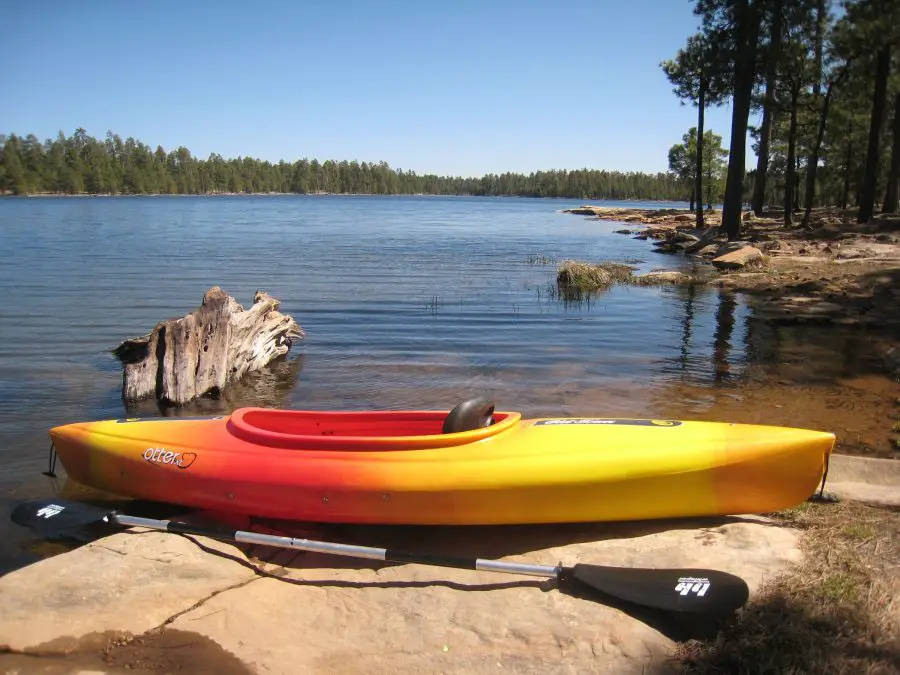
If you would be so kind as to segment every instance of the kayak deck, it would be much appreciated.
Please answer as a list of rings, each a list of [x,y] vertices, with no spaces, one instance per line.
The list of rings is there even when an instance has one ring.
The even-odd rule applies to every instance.
[[[392,450],[410,450],[457,446],[489,438],[509,430],[522,418],[517,412],[499,412],[492,415],[493,423],[489,426],[449,434],[441,431],[448,414],[443,411],[357,411],[341,412],[303,411],[257,408],[237,409],[230,417],[227,428],[236,437],[250,443],[268,447],[365,451]]]

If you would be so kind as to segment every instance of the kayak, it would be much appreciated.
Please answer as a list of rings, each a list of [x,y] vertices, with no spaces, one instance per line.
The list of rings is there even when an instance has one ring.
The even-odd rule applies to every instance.
[[[685,420],[569,417],[525,419],[518,411],[495,411],[491,401],[472,398],[449,410],[353,411],[292,410],[245,407],[226,415],[199,417],[128,418],[67,424],[50,429],[53,446],[69,477],[79,483],[116,495],[252,516],[303,521],[385,524],[473,525],[634,520],[770,512],[795,506],[813,494],[822,479],[835,441],[833,433],[785,427]]]

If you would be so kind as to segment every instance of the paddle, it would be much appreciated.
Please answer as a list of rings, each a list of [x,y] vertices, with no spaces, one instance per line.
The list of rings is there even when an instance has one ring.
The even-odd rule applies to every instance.
[[[16,524],[31,528],[47,536],[62,537],[68,531],[100,523],[147,528],[182,534],[189,534],[237,542],[286,548],[344,556],[446,567],[490,571],[555,578],[559,581],[576,581],[609,597],[646,608],[681,613],[717,615],[730,613],[744,605],[749,595],[747,584],[740,578],[725,572],[701,569],[674,569],[628,568],[581,564],[565,568],[561,563],[556,567],[452,556],[410,553],[388,549],[333,543],[192,525],[188,523],[129,516],[87,504],[62,500],[39,499],[22,503],[12,510],[11,518]]]

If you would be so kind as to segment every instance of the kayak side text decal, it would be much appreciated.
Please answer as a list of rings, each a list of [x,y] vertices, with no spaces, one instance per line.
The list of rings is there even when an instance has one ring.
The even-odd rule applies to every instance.
[[[143,458],[150,463],[164,465],[173,465],[180,469],[185,469],[191,466],[198,456],[194,453],[169,451],[164,448],[147,448],[143,454]]]
[[[644,426],[674,427],[679,426],[683,423],[677,420],[631,419],[577,418],[562,418],[560,419],[548,419],[535,422],[534,426],[544,425],[551,426],[586,425],[621,425]]]

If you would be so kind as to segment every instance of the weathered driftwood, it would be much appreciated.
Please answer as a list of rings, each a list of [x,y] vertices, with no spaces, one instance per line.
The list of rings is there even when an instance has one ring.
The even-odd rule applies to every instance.
[[[113,352],[124,364],[122,396],[127,401],[135,401],[154,396],[160,401],[173,405],[182,405],[203,395],[215,395],[223,391],[226,385],[286,354],[295,340],[303,339],[304,331],[292,318],[279,312],[280,301],[261,291],[255,294],[253,306],[246,310],[217,285],[205,293],[200,308],[181,318],[162,321],[148,335],[123,341]]]

